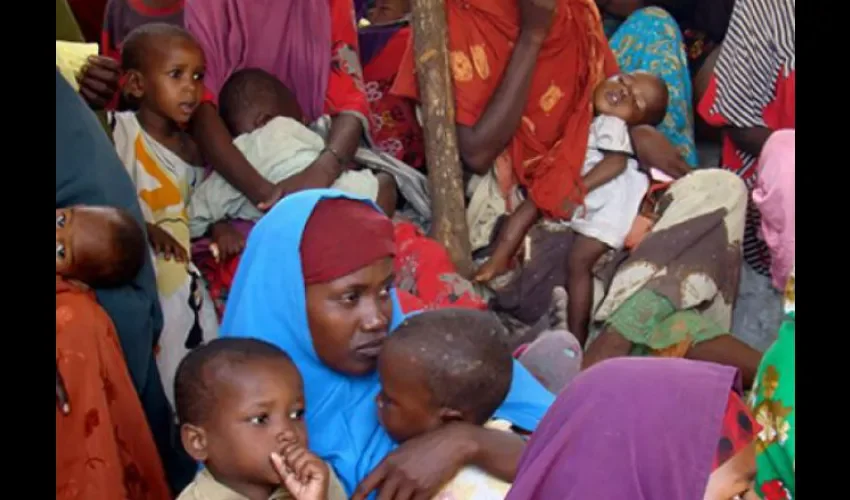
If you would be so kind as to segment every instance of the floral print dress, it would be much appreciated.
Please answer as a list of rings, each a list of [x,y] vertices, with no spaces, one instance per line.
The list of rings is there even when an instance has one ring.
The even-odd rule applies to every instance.
[[[795,467],[795,278],[793,270],[786,287],[785,300],[786,320],[782,323],[776,342],[767,350],[762,361],[751,396],[751,404],[754,416],[762,429],[757,438],[757,492],[764,500],[790,500],[794,499]]]

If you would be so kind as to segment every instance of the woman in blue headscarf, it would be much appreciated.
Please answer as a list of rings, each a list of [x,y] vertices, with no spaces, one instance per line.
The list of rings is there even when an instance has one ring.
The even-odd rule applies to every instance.
[[[388,498],[429,498],[464,465],[473,464],[500,478],[511,480],[525,443],[515,435],[456,422],[398,446],[378,423],[375,399],[379,391],[375,360],[387,335],[404,319],[393,284],[393,257],[395,253],[392,224],[373,203],[333,190],[309,190],[286,197],[256,225],[250,236],[236,276],[221,329],[222,335],[255,337],[274,343],[289,353],[304,377],[307,408],[306,419],[311,449],[334,467],[348,493],[362,499],[379,489]],[[532,432],[554,398],[523,368],[516,363],[510,394],[495,416]]]

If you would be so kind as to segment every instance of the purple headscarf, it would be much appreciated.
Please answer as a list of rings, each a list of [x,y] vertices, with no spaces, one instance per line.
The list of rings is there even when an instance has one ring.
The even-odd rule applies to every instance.
[[[603,362],[581,374],[561,393],[533,435],[521,459],[515,481],[506,500],[558,499],[563,500],[611,499],[648,500],[693,500],[703,498],[717,448],[730,391],[741,384],[736,369],[716,364],[668,358],[618,358]]]
[[[307,118],[312,121],[322,115],[331,67],[331,29],[330,0],[186,0],[184,16],[185,27],[196,39],[204,51],[207,64],[205,85],[216,97],[231,73],[242,69],[259,68],[279,78],[295,95]]]

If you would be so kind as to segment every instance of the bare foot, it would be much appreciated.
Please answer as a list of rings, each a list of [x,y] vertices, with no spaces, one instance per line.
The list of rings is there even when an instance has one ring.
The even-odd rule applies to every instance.
[[[567,309],[568,297],[565,288],[560,286],[553,287],[549,311],[547,314],[549,318],[550,328],[566,330],[567,328]]]
[[[495,258],[491,258],[479,267],[474,276],[473,282],[485,284],[508,271],[509,261],[502,262],[500,259]]]

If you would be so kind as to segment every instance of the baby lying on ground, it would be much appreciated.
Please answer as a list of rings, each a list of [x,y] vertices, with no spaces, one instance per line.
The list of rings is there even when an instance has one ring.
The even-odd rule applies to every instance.
[[[71,208],[56,209],[56,274],[67,280],[95,288],[120,286],[129,282],[137,275],[144,262],[144,253],[147,247],[143,231],[133,218],[125,211],[111,207],[76,206]]]
[[[246,69],[233,74],[222,88],[219,99],[219,107],[222,118],[235,138],[234,145],[264,178],[276,183],[303,172],[322,154],[333,154],[325,149],[325,141],[320,135],[303,124],[303,113],[293,93],[273,76],[259,69]],[[189,208],[191,237],[202,237],[212,223],[229,218],[258,220],[262,213],[219,174],[213,173],[194,190]],[[390,217],[396,208],[397,196],[396,183],[391,175],[366,169],[347,168],[331,187],[374,200]]]
[[[442,309],[420,313],[406,319],[387,340],[380,355],[378,365],[381,388],[377,401],[379,416],[382,425],[393,439],[400,443],[452,422],[458,421],[510,430],[510,423],[490,420],[507,395],[512,382],[513,367],[511,354],[500,340],[505,338],[504,327],[496,316],[487,312],[465,309]],[[435,498],[442,498],[441,494],[452,494],[451,498],[484,500],[504,498],[511,485],[469,466],[460,472]],[[464,332],[456,335],[448,332]]]
[[[596,115],[590,127],[587,151],[581,171],[581,187],[575,189],[585,191],[582,206],[565,202],[565,209],[573,214],[568,224],[576,235],[567,263],[568,321],[569,330],[583,345],[586,340],[592,305],[593,284],[592,269],[598,259],[608,250],[622,248],[638,213],[641,202],[649,187],[649,178],[638,169],[638,163],[634,157],[628,128],[639,125],[657,125],[664,119],[669,94],[666,85],[660,78],[644,71],[617,75],[600,83],[594,90],[593,104]],[[491,257],[476,273],[476,281],[486,282],[505,272],[530,228],[540,217],[540,212],[531,199],[525,199],[511,215],[498,233],[495,249]],[[568,193],[567,199],[576,198],[576,193]]]
[[[212,500],[244,498],[250,500],[343,500],[347,498],[340,482],[332,468],[308,451],[307,435],[304,421],[305,403],[301,375],[287,354],[274,345],[256,339],[227,337],[216,339],[189,353],[179,365],[175,382],[175,397],[182,442],[189,455],[205,466],[179,496],[177,500]]]

